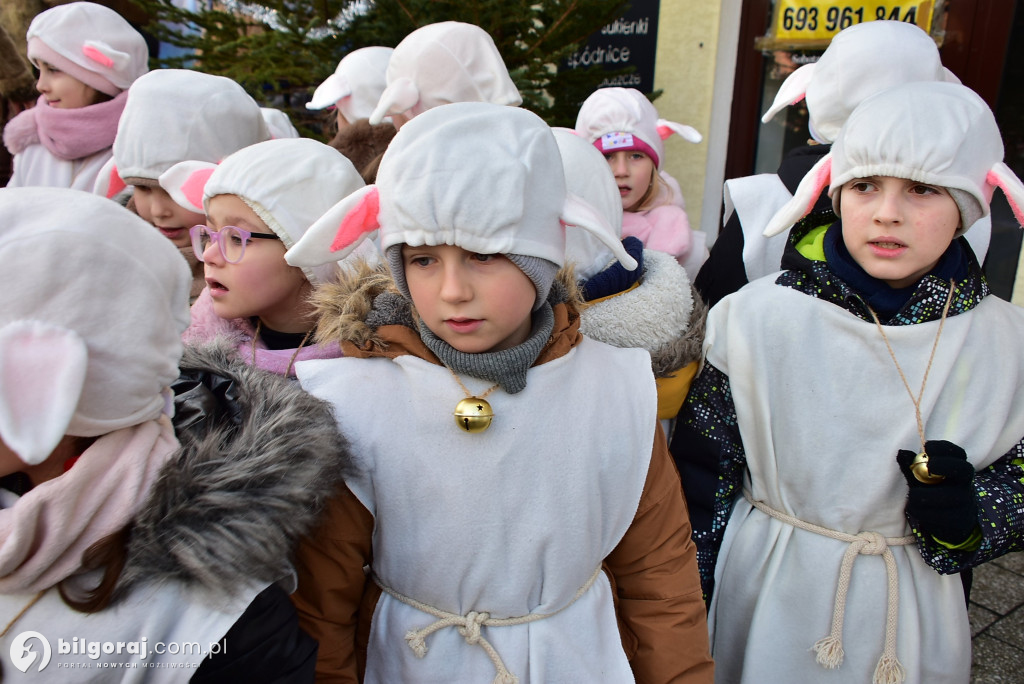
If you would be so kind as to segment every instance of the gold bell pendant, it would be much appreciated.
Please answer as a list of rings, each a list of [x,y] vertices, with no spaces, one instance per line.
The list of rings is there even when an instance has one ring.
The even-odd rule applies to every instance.
[[[490,404],[484,399],[477,397],[467,397],[458,403],[454,412],[455,421],[459,428],[469,433],[479,433],[488,429],[492,421],[494,414]]]
[[[929,461],[929,457],[926,452],[921,452],[915,456],[910,465],[910,469],[915,478],[919,481],[925,484],[934,484],[944,480],[946,476],[931,474],[928,465]]]

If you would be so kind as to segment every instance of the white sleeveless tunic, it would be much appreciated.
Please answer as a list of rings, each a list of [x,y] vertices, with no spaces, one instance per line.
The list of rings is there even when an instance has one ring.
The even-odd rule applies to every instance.
[[[709,314],[705,348],[708,362],[728,374],[749,469],[746,483],[754,499],[809,523],[851,534],[872,530],[890,538],[910,534],[905,517],[906,483],[895,460],[897,450],[920,447],[914,409],[877,327],[830,303],[775,284],[767,277],[722,300]],[[728,523],[716,568],[716,586],[709,617],[717,682],[870,682],[883,648],[886,613],[886,574],[882,556],[859,555],[854,561],[844,624],[845,658],[840,668],[828,671],[816,663],[812,644],[829,634],[840,564],[848,544],[771,519],[740,496]],[[991,295],[972,311],[947,318],[921,403],[927,439],[946,439],[963,447],[979,471],[1007,453],[1024,436],[1024,358],[1018,346],[1024,337],[1024,311]],[[897,656],[907,673],[906,684],[967,683],[971,663],[969,627],[960,577],[940,575],[923,561],[916,545],[890,546],[898,569],[899,593]],[[939,321],[885,329],[912,390],[919,390]]]
[[[621,645],[609,582],[603,574],[576,602],[572,599],[621,539],[634,518],[648,469],[656,424],[656,391],[648,354],[638,349],[619,349],[585,338],[568,355],[529,369],[527,388],[514,396],[498,390],[487,397],[496,415],[488,431],[471,435],[458,429],[451,412],[464,395],[447,368],[413,357],[304,361],[295,365],[302,387],[333,404],[342,431],[351,441],[359,470],[347,483],[375,518],[373,570],[383,584],[412,599],[460,616],[475,610],[499,619],[566,610],[527,625],[483,627],[482,632],[521,684],[548,682],[633,682],[633,677]],[[428,627],[436,618],[384,594],[374,613],[368,653],[366,684],[402,682],[455,682],[491,684],[496,668],[481,646],[468,644],[453,627],[429,635],[425,658],[418,659],[404,641],[406,631]],[[470,390],[480,394],[489,386],[480,379],[461,377]]]

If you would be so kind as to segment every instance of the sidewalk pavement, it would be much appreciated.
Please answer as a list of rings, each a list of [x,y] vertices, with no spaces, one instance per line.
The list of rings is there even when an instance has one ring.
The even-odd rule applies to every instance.
[[[971,684],[1019,684],[1024,681],[1024,552],[1015,552],[975,568],[969,611],[973,650]]]

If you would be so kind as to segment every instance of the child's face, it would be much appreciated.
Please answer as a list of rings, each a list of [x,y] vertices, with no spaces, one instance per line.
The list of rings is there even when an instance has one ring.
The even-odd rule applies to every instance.
[[[411,247],[403,244],[402,254],[407,284],[418,314],[433,333],[459,351],[470,353],[500,351],[520,344],[528,338],[532,327],[531,312],[536,299],[536,291],[532,282],[513,262],[501,255],[477,254],[452,245]]]
[[[842,186],[840,201],[844,241],[851,255],[868,274],[885,282],[894,288],[908,287],[932,270],[951,243],[960,222],[960,213],[957,205],[946,189],[900,178],[884,176],[851,180]]]
[[[217,244],[211,241],[203,253],[204,273],[216,315],[226,319],[259,317],[265,325],[278,332],[304,332],[310,329],[310,306],[306,300],[311,286],[300,269],[287,264],[284,259],[286,248],[281,240],[251,238],[246,245],[243,257],[238,263],[229,263],[223,257]],[[236,195],[217,195],[208,201],[207,225],[214,231],[230,225],[255,233],[272,233],[265,223]]]
[[[153,225],[177,247],[184,248],[191,245],[189,230],[192,226],[206,224],[206,215],[189,210],[177,204],[162,187],[137,185],[134,189],[133,194],[136,210],[140,217]]]
[[[655,168],[653,160],[646,154],[637,150],[619,150],[614,152],[606,153],[605,156],[613,172],[619,190],[624,211],[633,211],[640,203],[651,184]]]
[[[45,62],[38,62],[39,74],[36,84],[36,90],[44,96],[49,106],[56,108],[67,109],[81,108],[92,105],[99,101],[101,95],[98,91],[64,72]]]

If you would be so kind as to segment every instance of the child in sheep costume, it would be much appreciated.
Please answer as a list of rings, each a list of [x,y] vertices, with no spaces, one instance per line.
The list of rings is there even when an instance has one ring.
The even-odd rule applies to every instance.
[[[576,131],[601,151],[616,171],[616,180],[622,195],[623,210],[622,235],[638,237],[646,248],[670,253],[691,274],[696,274],[707,255],[703,232],[691,230],[678,182],[662,169],[665,156],[664,140],[675,134],[694,144],[701,142],[702,136],[692,127],[660,118],[658,111],[643,93],[635,89],[611,87],[597,90],[584,101],[577,116]],[[617,166],[615,156],[621,154],[641,155],[647,159],[643,178],[628,177],[628,165]]]
[[[656,388],[647,351],[612,347],[580,335],[578,314],[554,275],[565,260],[565,231],[586,230],[598,237],[627,268],[636,268],[612,230],[591,206],[567,193],[552,131],[536,115],[521,109],[484,103],[457,103],[425,111],[401,128],[383,158],[376,184],[356,193],[328,212],[287,254],[292,263],[312,265],[342,258],[363,238],[377,231],[392,272],[356,280],[352,292],[334,291],[334,313],[321,316],[321,332],[343,342],[344,358],[297,363],[299,382],[314,395],[329,400],[360,457],[358,472],[346,480],[349,490],[334,499],[323,526],[299,551],[299,588],[294,597],[304,626],[321,642],[319,675],[368,682],[611,682],[652,681],[710,682],[713,673],[681,489],[657,420]],[[492,346],[500,325],[512,324],[514,332]]]
[[[962,233],[988,212],[993,189],[1001,187],[1021,222],[1024,186],[1002,161],[1003,147],[994,116],[979,96],[958,83],[918,82],[896,87],[865,99],[847,119],[828,154],[804,178],[793,197],[767,225],[766,236],[789,229],[798,257],[777,277],[762,278],[720,301],[708,314],[704,364],[679,417],[677,432],[689,431],[687,498],[714,501],[712,514],[694,521],[706,590],[715,574],[708,621],[721,682],[826,681],[927,684],[966,682],[971,669],[970,630],[959,572],[1023,547],[1024,361],[1018,342],[1024,334],[1024,311],[992,295]],[[801,219],[827,186],[838,220]]]
[[[845,120],[857,105],[868,96],[899,84],[917,81],[944,81],[959,83],[959,79],[941,64],[939,51],[932,37],[912,23],[882,20],[857,24],[838,32],[817,62],[801,66],[784,81],[774,101],[761,120],[765,124],[787,107],[804,100],[814,143],[794,149],[781,161],[778,171],[726,180],[723,191],[724,208],[723,227],[695,281],[696,288],[710,307],[748,282],[780,270],[787,241],[783,239],[766,239],[762,232],[768,221],[790,198],[807,171],[829,151],[829,147]],[[969,239],[979,261],[984,261],[990,234],[990,221],[987,217],[970,231]],[[831,201],[823,195],[813,210],[824,215],[831,213]]]
[[[37,186],[62,187],[91,191],[102,169],[111,156],[119,119],[126,105],[127,91],[133,82],[148,71],[148,50],[144,37],[114,10],[92,2],[71,2],[43,11],[32,20],[26,35],[28,57],[39,72],[36,87],[40,94],[35,106],[14,117],[4,128],[4,143],[13,157],[13,174],[7,185],[11,187]]]
[[[338,278],[340,267],[334,263],[312,268],[296,268],[284,262],[284,252],[298,241],[313,222],[338,201],[365,185],[351,162],[333,148],[311,139],[280,139],[251,145],[227,157],[220,165],[198,162],[181,162],[160,176],[161,184],[177,202],[192,211],[207,213],[210,225],[221,231],[224,216],[239,224],[240,208],[229,203],[227,212],[219,207],[217,196],[237,197],[254,215],[247,219],[253,232],[278,236],[278,240],[252,239],[240,263],[228,263],[211,243],[208,257],[197,250],[196,257],[204,261],[207,285],[191,307],[191,323],[183,338],[190,344],[199,344],[224,336],[247,363],[279,374],[294,377],[294,363],[309,358],[332,358],[341,354],[338,343],[316,344],[309,339],[317,321],[308,300],[315,288]],[[268,250],[279,254],[262,259],[256,250]],[[374,257],[374,252],[362,252],[367,259]],[[363,248],[373,250],[372,242]]]
[[[566,237],[566,259],[573,264],[575,278],[579,285],[584,303],[580,307],[581,333],[616,347],[639,347],[649,351],[658,388],[658,415],[666,435],[671,435],[672,426],[698,367],[707,311],[692,286],[685,270],[668,253],[644,248],[639,239],[631,236],[622,240],[623,247],[640,264],[636,270],[626,270],[603,243],[582,231],[568,231]],[[601,212],[618,236],[621,230],[622,207],[615,180],[603,156],[596,148],[570,129],[554,128],[553,132],[559,147],[568,190],[584,199]]]
[[[17,188],[0,190],[0,256],[11,266],[0,273],[4,304],[0,309],[0,621],[0,670],[4,682],[179,681],[313,682],[316,644],[300,630],[288,594],[294,581],[290,557],[295,539],[311,527],[328,494],[338,486],[348,453],[327,406],[282,378],[244,365],[223,349],[183,350],[180,337],[188,322],[189,269],[169,242],[124,208],[104,198],[71,189]],[[24,668],[23,649],[40,646],[23,634],[37,632],[52,644],[52,662]],[[72,654],[58,651],[57,640],[80,645]],[[105,644],[132,644],[109,652]],[[170,650],[189,642],[202,647]]]

